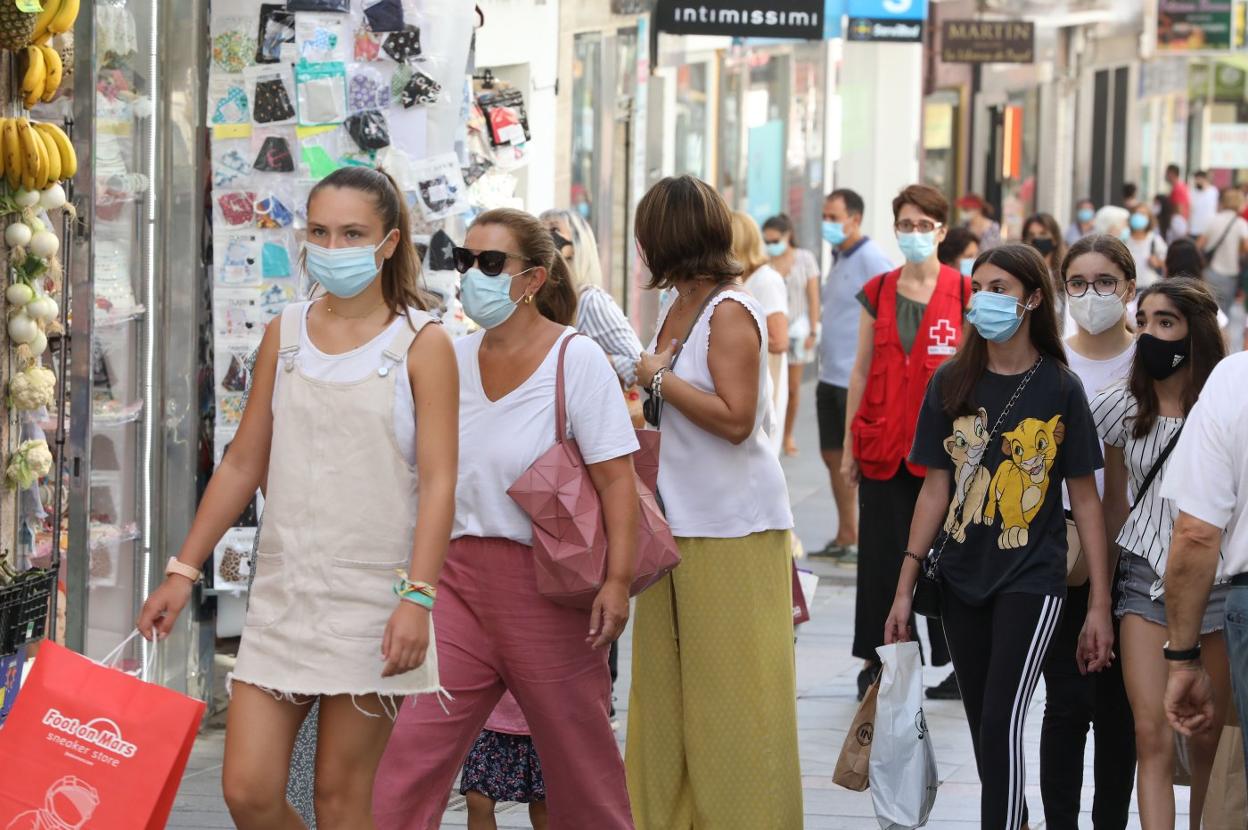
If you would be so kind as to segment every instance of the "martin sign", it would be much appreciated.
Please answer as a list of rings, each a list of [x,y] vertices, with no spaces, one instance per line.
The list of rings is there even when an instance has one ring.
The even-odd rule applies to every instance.
[[[824,32],[824,0],[659,0],[654,17],[656,29],[665,33],[821,40]]]
[[[941,24],[941,60],[947,63],[1032,63],[1034,59],[1034,24],[1028,21],[947,20]]]

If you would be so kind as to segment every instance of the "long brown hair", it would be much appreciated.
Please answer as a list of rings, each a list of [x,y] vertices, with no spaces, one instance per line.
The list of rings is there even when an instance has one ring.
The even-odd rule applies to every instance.
[[[1060,277],[1064,286],[1070,267],[1077,258],[1089,253],[1096,253],[1102,255],[1117,267],[1128,281],[1134,283],[1137,277],[1134,259],[1126,245],[1117,237],[1107,234],[1093,234],[1083,237],[1071,245],[1061,262]]]
[[[308,206],[319,192],[327,188],[352,189],[372,196],[387,235],[394,230],[398,231],[399,241],[392,255],[382,262],[381,280],[384,303],[394,316],[406,316],[408,307],[427,311],[431,306],[429,298],[420,286],[422,270],[411,236],[411,219],[408,205],[397,184],[387,172],[364,167],[351,166],[336,170],[318,182],[309,192]]]
[[[1217,321],[1218,303],[1208,284],[1194,278],[1179,276],[1158,281],[1139,293],[1138,304],[1141,309],[1146,298],[1160,294],[1170,301],[1187,322],[1189,350],[1186,368],[1181,369],[1186,375],[1182,398],[1184,417],[1190,412],[1214,367],[1226,354],[1225,342]],[[1154,380],[1145,372],[1137,353],[1129,378],[1129,389],[1138,406],[1132,424],[1132,437],[1143,438],[1151,431],[1159,415],[1160,406]]]
[[[1002,269],[1020,281],[1024,289],[1023,303],[1038,291],[1042,297],[1040,305],[1026,313],[1031,315],[1029,334],[1032,345],[1045,357],[1066,367],[1067,360],[1055,313],[1053,284],[1047,264],[1033,246],[1010,242],[982,252],[975,261],[973,271],[990,264]],[[956,355],[951,359],[942,384],[942,403],[945,411],[951,418],[974,413],[979,405],[974,400],[975,386],[987,370],[988,358],[987,342],[972,325],[964,324],[961,344]]]
[[[474,220],[473,225],[499,225],[508,229],[517,244],[515,251],[532,264],[547,269],[547,279],[534,297],[541,315],[559,324],[569,326],[575,323],[578,305],[578,298],[567,263],[555,247],[551,234],[539,219],[526,212],[510,208],[500,208],[484,212]]]

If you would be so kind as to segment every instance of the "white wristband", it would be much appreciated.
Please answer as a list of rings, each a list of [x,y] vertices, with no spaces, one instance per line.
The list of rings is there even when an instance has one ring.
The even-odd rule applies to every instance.
[[[193,582],[198,582],[202,575],[202,571],[179,561],[176,557],[171,557],[168,562],[165,571],[166,576],[174,574],[185,577]]]

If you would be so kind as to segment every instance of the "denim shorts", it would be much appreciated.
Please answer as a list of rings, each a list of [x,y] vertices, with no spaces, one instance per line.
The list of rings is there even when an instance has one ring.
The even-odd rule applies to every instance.
[[[1156,600],[1151,599],[1150,590],[1158,576],[1145,558],[1122,550],[1117,564],[1116,595],[1114,614],[1119,620],[1129,613],[1162,626],[1167,626],[1164,595]],[[1225,623],[1225,603],[1230,586],[1225,584],[1214,585],[1209,597],[1202,620],[1200,633],[1204,635],[1223,630]]]

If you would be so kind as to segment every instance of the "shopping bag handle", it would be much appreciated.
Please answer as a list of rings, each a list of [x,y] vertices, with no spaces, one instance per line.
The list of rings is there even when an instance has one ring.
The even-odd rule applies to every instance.
[[[125,639],[103,658],[97,662],[101,665],[108,668],[116,668],[127,646],[137,637],[141,637],[141,631],[136,627]],[[157,648],[159,640],[153,642],[144,661],[140,671],[139,678],[146,681],[150,675],[150,671],[155,658]]]

